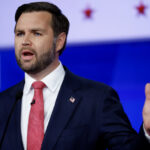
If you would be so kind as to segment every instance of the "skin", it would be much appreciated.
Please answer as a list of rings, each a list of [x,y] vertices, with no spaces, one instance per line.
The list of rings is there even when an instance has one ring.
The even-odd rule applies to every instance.
[[[145,92],[146,98],[145,103],[143,109],[143,115],[144,127],[147,132],[149,135],[150,137],[150,83],[147,83],[145,87]]]
[[[20,17],[16,25],[15,34],[15,53],[17,61],[20,67],[32,77],[36,79],[36,80],[40,80],[53,71],[59,64],[59,52],[65,43],[66,35],[64,32],[60,33],[57,37],[54,37],[54,32],[51,26],[52,16],[51,14],[45,11],[41,11],[39,12],[35,12],[23,13]]]

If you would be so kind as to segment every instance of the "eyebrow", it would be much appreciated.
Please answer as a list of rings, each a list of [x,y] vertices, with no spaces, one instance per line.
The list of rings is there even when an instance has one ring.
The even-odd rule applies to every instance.
[[[14,33],[19,32],[24,32],[24,31],[19,29],[15,29],[14,32]]]
[[[34,28],[29,30],[32,32],[37,32],[35,31],[45,32],[45,29],[38,28]],[[14,33],[15,31],[15,33],[18,32],[24,32],[24,30],[22,29],[15,29]]]

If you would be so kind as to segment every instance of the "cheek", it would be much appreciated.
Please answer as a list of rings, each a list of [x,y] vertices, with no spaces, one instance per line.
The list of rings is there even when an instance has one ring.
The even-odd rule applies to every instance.
[[[46,39],[44,40],[43,40],[39,42],[37,42],[37,47],[39,50],[46,51],[50,51],[51,50],[53,45],[53,41]]]
[[[15,39],[14,43],[15,47],[15,49],[18,49],[20,44],[19,40]]]
[[[15,45],[15,54],[18,55],[19,55],[19,49],[17,45]]]
[[[14,44],[15,48],[15,54],[18,55],[19,55],[19,52],[20,46],[19,42],[15,40]]]

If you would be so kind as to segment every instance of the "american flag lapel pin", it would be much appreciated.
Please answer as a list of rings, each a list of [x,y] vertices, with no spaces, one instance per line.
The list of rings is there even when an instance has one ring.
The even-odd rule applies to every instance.
[[[76,102],[75,101],[75,98],[74,97],[70,97],[69,101],[72,103]]]

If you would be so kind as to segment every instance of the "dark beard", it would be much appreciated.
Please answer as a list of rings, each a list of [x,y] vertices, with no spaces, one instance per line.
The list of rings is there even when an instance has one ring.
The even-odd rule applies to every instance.
[[[23,66],[22,62],[21,62],[20,58],[19,58],[16,56],[17,63],[21,69],[25,72],[29,74],[34,74],[38,73],[43,70],[48,66],[54,61],[56,53],[55,55],[55,48],[56,46],[54,42],[51,50],[51,51],[46,52],[41,55],[38,57],[37,56],[38,55],[35,55],[36,57],[36,62],[29,67],[28,68]]]

